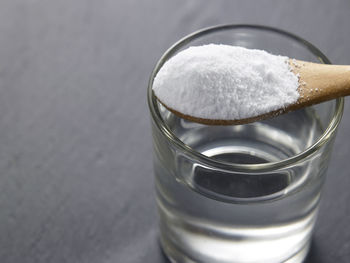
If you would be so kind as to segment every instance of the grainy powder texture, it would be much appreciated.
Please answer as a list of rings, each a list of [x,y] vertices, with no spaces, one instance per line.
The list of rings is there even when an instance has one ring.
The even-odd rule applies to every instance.
[[[187,115],[200,118],[223,120],[234,120],[257,116],[286,106],[295,102],[299,98],[298,87],[298,78],[290,69],[288,62],[288,57],[273,55],[262,50],[247,49],[242,47],[224,45],[210,44],[201,46],[194,46],[180,52],[166,62],[155,77],[153,85],[154,93],[160,101],[172,109]]]

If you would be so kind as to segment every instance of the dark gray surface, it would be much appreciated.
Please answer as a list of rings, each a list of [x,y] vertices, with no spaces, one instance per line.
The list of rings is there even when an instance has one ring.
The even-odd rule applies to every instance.
[[[350,0],[277,1],[273,0],[247,1],[204,1],[196,0],[158,1],[124,0],[75,1],[3,0],[0,4],[0,263],[76,262],[106,263],[167,262],[158,248],[151,157],[151,136],[146,101],[146,88],[149,75],[158,58],[174,41],[195,30],[220,23],[254,23],[278,27],[299,35],[319,47],[333,63],[350,64]],[[350,261],[350,204],[349,143],[350,120],[349,107],[346,103],[344,117],[338,133],[311,251],[306,263],[345,263]]]

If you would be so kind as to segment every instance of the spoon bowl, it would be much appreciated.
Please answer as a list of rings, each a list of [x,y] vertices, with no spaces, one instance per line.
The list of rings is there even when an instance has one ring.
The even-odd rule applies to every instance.
[[[334,65],[314,63],[293,59],[289,59],[289,64],[292,72],[298,76],[298,89],[299,97],[297,101],[287,106],[264,114],[241,119],[218,119],[200,118],[185,114],[175,110],[165,104],[158,98],[158,100],[163,106],[176,115],[182,118],[190,121],[208,125],[238,125],[245,124],[273,117],[286,113],[330,100],[350,95],[350,66],[344,65]]]

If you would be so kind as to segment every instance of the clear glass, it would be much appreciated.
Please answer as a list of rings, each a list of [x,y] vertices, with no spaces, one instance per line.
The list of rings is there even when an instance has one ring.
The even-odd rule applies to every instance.
[[[343,112],[343,99],[334,100],[264,121],[244,125],[228,126],[208,126],[187,121],[176,116],[161,106],[153,96],[152,85],[154,77],[165,61],[178,52],[190,46],[212,43],[235,45],[266,50],[271,53],[308,61],[329,63],[328,59],[316,48],[305,40],[286,32],[268,27],[245,25],[223,25],[196,32],[179,41],[166,52],[156,66],[151,76],[148,91],[148,100],[152,121],[152,130],[154,150],[154,166],[157,202],[159,214],[160,236],[162,248],[172,262],[251,263],[302,262],[307,253],[316,217],[323,184],[337,127]]]

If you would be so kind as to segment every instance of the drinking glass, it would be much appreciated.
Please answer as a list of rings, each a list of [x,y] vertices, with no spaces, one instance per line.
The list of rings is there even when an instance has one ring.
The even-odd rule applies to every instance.
[[[336,131],[342,115],[344,102],[342,98],[306,108],[270,119],[242,125],[214,126],[199,124],[178,117],[159,104],[152,91],[153,80],[159,70],[166,61],[179,52],[189,47],[212,43],[240,46],[252,49],[262,49],[274,54],[319,63],[331,63],[316,47],[299,37],[281,30],[264,26],[244,25],[224,25],[205,29],[187,36],[175,44],[162,56],[151,75],[148,90],[148,101],[152,124],[156,197],[159,214],[160,238],[161,245],[165,253],[172,262],[245,263],[253,263],[302,262],[308,252],[310,240],[317,215],[321,193]]]

